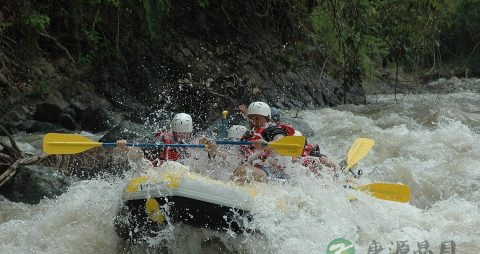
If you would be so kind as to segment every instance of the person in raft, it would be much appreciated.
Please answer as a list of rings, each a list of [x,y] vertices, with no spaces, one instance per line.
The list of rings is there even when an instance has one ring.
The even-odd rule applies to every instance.
[[[252,180],[262,182],[272,179],[287,177],[283,171],[285,167],[279,164],[266,163],[267,159],[276,156],[270,148],[264,145],[265,143],[277,140],[287,135],[283,129],[271,121],[271,109],[267,103],[257,101],[250,104],[247,109],[246,112],[249,122],[250,129],[245,133],[241,139],[243,141],[253,142],[253,145],[249,146],[242,146],[241,150],[243,157],[242,163],[234,171],[231,180],[240,183],[244,183]]]
[[[117,143],[117,147],[126,154],[130,158],[135,158],[140,156],[144,156],[151,162],[153,166],[159,166],[166,161],[177,161],[181,159],[189,157],[190,155],[187,148],[178,148],[167,147],[156,149],[146,149],[145,154],[137,152],[141,149],[137,147],[126,147],[127,141],[125,140],[119,140]],[[155,134],[156,138],[163,144],[185,144],[192,141],[193,123],[192,117],[188,114],[184,113],[178,113],[173,118],[171,122],[171,132],[160,132]],[[208,148],[212,150],[217,148],[213,145]]]

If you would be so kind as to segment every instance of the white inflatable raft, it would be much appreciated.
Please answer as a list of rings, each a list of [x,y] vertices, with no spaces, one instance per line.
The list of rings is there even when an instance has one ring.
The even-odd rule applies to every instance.
[[[123,195],[123,205],[116,217],[114,223],[117,234],[125,240],[137,239],[151,234],[162,229],[168,223],[182,223],[196,227],[203,227],[221,231],[226,230],[232,230],[236,232],[245,231],[243,224],[253,218],[250,213],[254,198],[257,194],[254,186],[245,187],[210,179],[188,171],[187,167],[175,162],[167,162],[154,174],[131,179],[125,187]]]

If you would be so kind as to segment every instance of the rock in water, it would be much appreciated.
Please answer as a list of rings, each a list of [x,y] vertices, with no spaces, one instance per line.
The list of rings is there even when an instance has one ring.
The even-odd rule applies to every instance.
[[[22,166],[17,172],[17,174],[5,185],[0,188],[0,193],[10,200],[16,202],[22,202],[30,204],[36,204],[44,198],[53,198],[64,193],[73,181],[71,177],[66,176],[53,168],[49,167],[34,165]]]

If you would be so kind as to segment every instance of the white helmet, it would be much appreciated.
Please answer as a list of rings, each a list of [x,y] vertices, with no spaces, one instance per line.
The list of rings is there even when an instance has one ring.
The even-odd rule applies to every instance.
[[[173,118],[171,124],[172,131],[174,132],[189,133],[193,131],[193,123],[192,119],[190,115],[185,113],[177,113]]]
[[[230,138],[241,139],[247,130],[247,128],[241,125],[232,125],[228,131],[228,138]]]
[[[303,136],[303,135],[300,131],[296,130],[295,131],[293,135],[294,136]]]
[[[250,104],[247,111],[247,115],[257,114],[260,115],[264,116],[268,118],[271,118],[271,110],[268,104],[267,104],[263,102],[254,102]]]

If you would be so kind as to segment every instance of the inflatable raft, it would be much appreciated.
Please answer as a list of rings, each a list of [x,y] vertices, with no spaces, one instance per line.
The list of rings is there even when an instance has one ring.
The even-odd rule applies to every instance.
[[[255,187],[240,186],[211,179],[188,171],[187,167],[175,162],[168,162],[155,174],[131,179],[125,187],[123,195],[123,205],[118,212],[114,222],[115,230],[120,237],[126,240],[138,239],[145,236],[150,236],[163,228],[169,223],[182,223],[196,227],[203,227],[221,231],[231,230],[235,232],[240,232],[246,230],[244,224],[252,220],[251,209],[256,193]]]

